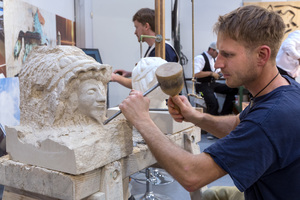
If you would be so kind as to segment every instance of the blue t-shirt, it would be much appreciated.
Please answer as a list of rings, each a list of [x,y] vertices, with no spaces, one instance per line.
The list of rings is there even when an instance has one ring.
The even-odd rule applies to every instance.
[[[165,60],[168,62],[178,62],[178,58],[177,55],[174,50],[169,44],[165,43]],[[150,52],[149,57],[155,57],[155,48]]]
[[[292,79],[286,77],[291,84],[288,86],[282,86],[265,95],[255,98],[252,108],[249,105],[240,115],[240,123],[230,134],[216,142],[203,151],[209,153],[216,163],[230,175],[238,189],[245,193],[245,199],[253,200],[258,199],[271,200],[276,199],[289,200],[300,199],[299,195],[300,175],[300,85]]]

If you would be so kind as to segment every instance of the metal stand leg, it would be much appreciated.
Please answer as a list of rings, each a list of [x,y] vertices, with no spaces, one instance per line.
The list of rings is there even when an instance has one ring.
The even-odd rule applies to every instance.
[[[149,167],[151,168],[146,168],[150,170],[151,180],[152,185],[166,185],[171,183],[174,182],[174,178],[168,174],[165,170],[157,168]],[[133,179],[137,182],[142,184],[146,184],[147,177],[146,176],[146,169],[145,171],[141,171],[131,176],[132,180]]]
[[[153,182],[157,181],[156,180],[156,178],[153,173],[153,169],[151,168],[147,168],[146,171],[146,193],[144,194],[137,195],[136,194],[135,199],[140,200],[171,200],[168,196],[159,194],[154,194],[152,187]]]

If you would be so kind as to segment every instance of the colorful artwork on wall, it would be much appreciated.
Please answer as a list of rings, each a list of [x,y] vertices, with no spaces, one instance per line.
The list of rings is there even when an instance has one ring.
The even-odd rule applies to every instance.
[[[6,66],[7,77],[12,77],[19,73],[22,65],[25,61],[29,53],[35,45],[55,45],[56,41],[55,24],[55,14],[50,13],[31,5],[20,0],[11,0],[9,1],[4,1],[4,11],[5,19],[4,17],[5,44]]]
[[[57,15],[56,16],[56,35],[60,35],[61,39],[61,45],[68,45],[75,46],[75,23],[72,21]]]
[[[7,77],[12,77],[18,74],[23,64],[26,60],[30,52],[35,46],[40,45],[55,46],[57,43],[57,35],[58,31],[56,30],[59,26],[60,31],[67,40],[66,44],[71,45],[75,45],[75,39],[74,22],[61,17],[58,18],[61,19],[57,22],[57,15],[27,3],[20,0],[10,0],[8,1],[4,1],[4,16],[5,14],[4,23],[5,43],[6,72]],[[58,22],[60,25],[56,26]],[[65,22],[61,24],[62,21]]]

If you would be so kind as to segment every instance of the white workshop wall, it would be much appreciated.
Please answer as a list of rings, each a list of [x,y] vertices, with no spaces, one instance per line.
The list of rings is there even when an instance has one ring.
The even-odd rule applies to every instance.
[[[50,0],[52,1],[46,0],[23,0],[23,1],[40,8],[50,12],[53,13],[54,13],[60,16],[68,19],[74,21],[74,0]]]
[[[134,34],[135,29],[132,21],[132,17],[138,9],[145,7],[155,8],[155,0],[109,0],[111,1],[103,0],[92,0],[93,26],[93,47],[99,49],[103,62],[112,66],[113,70],[118,69],[125,69],[131,72],[135,65],[140,59],[140,45],[137,40],[137,38]],[[111,82],[109,85],[109,101],[110,107],[118,105],[128,94],[130,90],[116,83]],[[166,38],[171,38],[171,0],[166,0],[165,2],[166,7],[165,11],[166,23]],[[147,45],[143,43],[143,55],[147,48]]]
[[[76,10],[76,24],[84,32],[80,34],[79,30],[76,30],[77,44],[80,47],[95,48],[99,49],[104,62],[113,66],[113,70],[119,68],[128,70],[132,70],[135,63],[140,59],[140,47],[134,32],[134,27],[132,21],[132,16],[139,8],[146,7],[154,8],[155,0],[62,0],[23,0],[23,1],[71,20],[75,20],[75,1],[81,13]],[[218,16],[226,13],[242,5],[243,2],[252,2],[285,1],[283,0],[247,0],[243,1],[239,0],[202,0],[200,1],[194,0],[195,6],[194,13],[195,11],[195,55],[199,54],[207,49],[208,45],[217,38],[212,31],[213,24],[217,21]],[[191,0],[179,0],[180,6],[180,14],[181,38],[182,52],[188,57],[188,63],[184,66],[186,78],[191,78],[192,74],[192,5]],[[128,95],[129,91],[123,87],[115,83],[109,83],[109,92],[110,106],[116,106]],[[170,15],[172,8],[173,0],[166,0],[166,38],[171,38],[171,19]],[[147,45],[143,44],[143,53],[146,49]]]
[[[146,7],[154,8],[155,0],[72,0],[22,0],[41,8],[54,13],[71,20],[75,20],[75,1],[81,12],[76,9],[76,24],[82,31],[81,33],[76,26],[77,42],[78,47],[97,48],[99,49],[104,62],[113,66],[113,70],[119,68],[128,70],[132,70],[135,63],[140,59],[140,47],[134,34],[134,29],[132,21],[132,16],[139,8]],[[247,0],[243,1],[239,0],[210,0],[200,1],[194,0],[195,24],[195,43],[195,55],[199,54],[207,49],[210,42],[215,41],[216,37],[212,32],[212,28],[218,17],[242,5],[243,2],[250,2],[285,1],[283,0]],[[188,58],[188,63],[184,67],[186,77],[190,78],[192,74],[192,5],[191,0],[179,0],[180,12],[181,39],[182,51]],[[115,83],[109,83],[109,93],[110,107],[118,105],[128,94],[130,91]],[[166,38],[171,38],[171,19],[170,15],[172,8],[173,0],[166,0]],[[143,51],[147,49],[147,44],[143,44]]]
[[[91,31],[85,29],[92,42],[87,47],[99,48],[104,63],[112,65],[113,70],[121,68],[132,71],[135,63],[140,59],[140,47],[134,32],[134,27],[132,21],[132,16],[139,8],[146,7],[154,8],[155,1],[153,0],[100,0],[87,0],[83,2],[91,2],[91,12],[86,14],[91,16],[92,26]],[[198,1],[194,0],[194,12],[195,16],[194,21],[195,35],[194,40],[195,50],[194,48],[195,56],[207,50],[208,46],[212,41],[216,41],[216,36],[212,31],[213,26],[219,16],[229,12],[243,4],[243,2],[257,2],[260,0],[249,0],[245,1],[237,0],[214,0]],[[180,12],[180,24],[182,52],[188,58],[188,62],[184,67],[186,78],[192,78],[192,61],[193,57],[192,52],[192,0],[179,0]],[[110,108],[117,105],[128,95],[129,90],[116,83],[109,83],[109,98]],[[173,2],[172,0],[166,0],[165,6],[166,10],[166,38],[171,38],[171,13]],[[146,49],[147,45],[143,44],[143,53]]]
[[[143,7],[147,7],[154,8],[155,4],[155,0],[113,0],[109,1],[105,0],[92,0],[93,24],[93,47],[99,49],[104,62],[113,66],[113,70],[121,68],[132,71],[135,63],[140,59],[140,46],[134,33],[134,27],[132,21],[132,17],[137,10]],[[242,5],[241,0],[229,0],[225,1],[219,0],[213,0],[209,1],[195,1],[194,9],[195,17],[195,55],[205,51],[210,43],[216,40],[216,36],[212,32],[212,28],[219,15],[224,14]],[[182,52],[188,57],[188,63],[184,67],[186,77],[192,77],[192,4],[191,0],[179,0],[180,14],[181,38]],[[109,107],[117,106],[128,94],[129,90],[116,83],[109,83]],[[173,8],[173,0],[165,0],[166,26],[166,38],[171,38],[171,11]],[[146,43],[143,45],[143,52],[147,47]]]

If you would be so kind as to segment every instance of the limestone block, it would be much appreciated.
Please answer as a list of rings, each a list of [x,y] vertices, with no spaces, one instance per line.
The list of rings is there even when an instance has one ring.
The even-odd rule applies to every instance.
[[[5,185],[5,188],[12,187],[25,194],[31,193],[38,194],[53,198],[64,199],[81,199],[87,197],[93,199],[97,199],[98,195],[100,200],[109,193],[108,197],[114,199],[118,195],[121,197],[126,187],[121,188],[121,182],[131,175],[143,169],[156,163],[156,161],[146,144],[140,144],[136,147],[134,147],[133,152],[128,156],[121,159],[117,162],[113,162],[100,168],[76,176],[40,167],[29,165],[14,161],[9,159],[9,156],[4,156],[0,158],[0,184]],[[188,136],[189,143],[193,145],[200,141],[200,129],[194,126],[185,130],[175,134],[167,134],[167,137],[176,144],[183,148],[185,147],[184,135]],[[47,198],[38,198],[41,199],[49,199]],[[115,190],[115,194],[111,194]],[[13,197],[12,193],[9,197]]]
[[[166,134],[168,133],[173,134],[171,133],[176,133],[183,130],[191,127],[194,126],[193,124],[188,122],[184,122],[180,123],[175,121],[174,120],[171,116],[168,111],[148,111],[150,112],[150,116],[151,118],[161,131]],[[109,117],[116,113],[115,112],[119,111],[119,108],[117,107],[112,107],[107,110],[107,117]],[[119,115],[117,118],[121,119],[122,117],[124,120],[124,116],[123,115]]]
[[[105,195],[105,194],[101,192],[98,192],[92,195],[85,199],[88,200],[106,200]]]
[[[126,156],[132,152],[132,127],[124,120],[117,120],[107,125],[103,125],[106,115],[107,84],[111,77],[112,67],[106,64],[101,64],[95,61],[92,57],[88,56],[79,48],[72,46],[60,46],[54,47],[40,46],[33,49],[27,59],[19,74],[20,92],[20,125],[15,127],[7,127],[7,150],[12,160],[39,166],[72,174],[81,174],[100,167]]]
[[[123,199],[123,189],[122,174],[121,163],[117,161],[114,162],[109,164],[104,167],[103,168],[101,172],[101,184],[100,191],[105,193],[106,195],[106,200],[112,200]]]
[[[126,157],[122,159],[123,173],[122,171],[123,178],[127,177],[143,169],[156,163],[157,162],[155,158],[151,152],[146,144],[138,144],[137,146],[133,148],[133,153]],[[200,149],[197,143],[201,140],[201,135],[200,128],[195,126],[193,126],[180,132],[175,134],[167,134],[166,136],[174,143],[182,148],[186,147],[185,142],[185,138],[184,140],[185,135],[188,135],[190,140],[194,147],[198,147],[198,148],[200,152]]]
[[[43,195],[49,197],[58,199],[79,200],[99,192],[101,176],[101,169],[97,169],[87,173],[80,175],[75,176],[39,167],[28,165],[10,160],[9,160],[8,156],[0,157],[0,184],[5,185],[5,187],[12,187],[20,190]],[[47,199],[45,198],[39,198],[42,199]]]
[[[87,172],[105,165],[128,155],[132,152],[132,130],[124,120],[122,122],[112,123],[99,130],[96,129],[92,132],[88,132],[94,129],[90,129],[71,133],[61,128],[59,134],[56,135],[57,131],[52,129],[46,131],[46,130],[36,133],[24,132],[24,127],[6,127],[7,136],[6,140],[7,144],[7,151],[11,157],[12,160],[42,167],[72,174],[79,174]],[[28,135],[40,134],[35,143],[30,142],[36,141]],[[28,138],[21,138],[26,134]],[[52,131],[52,135],[48,132]],[[50,135],[52,137],[46,137]]]

